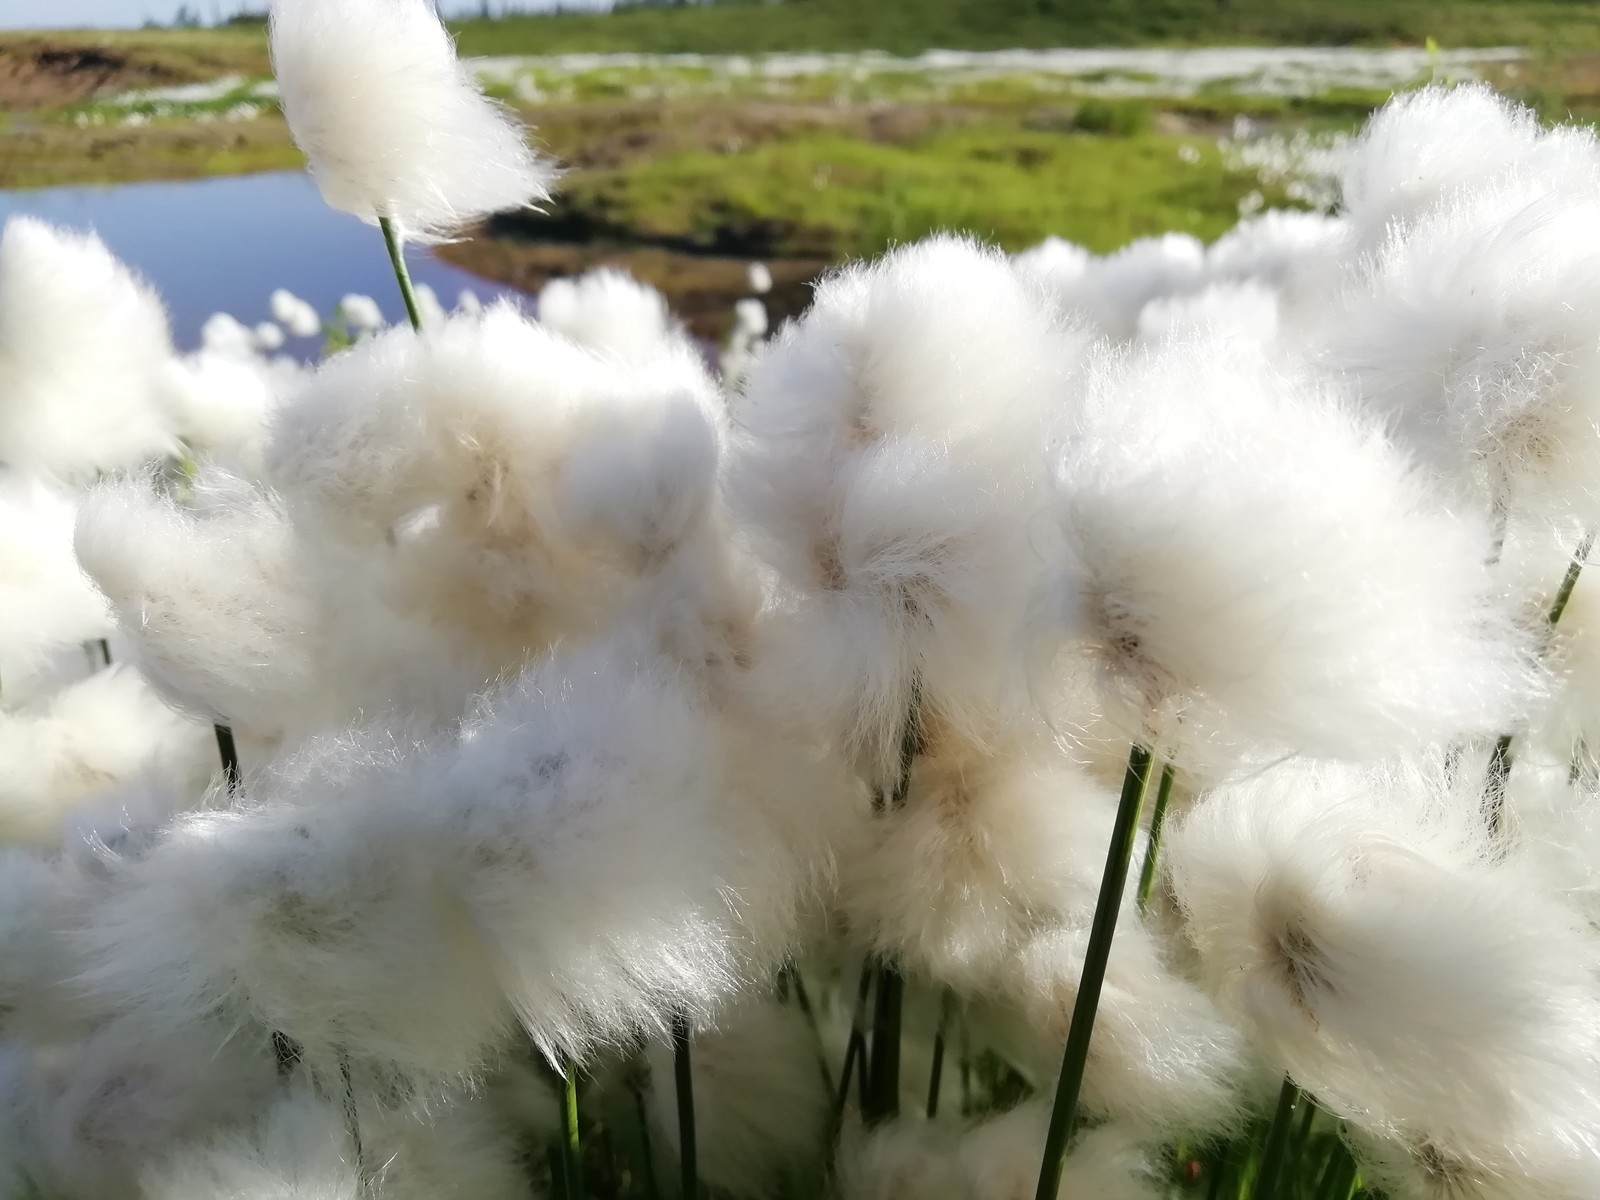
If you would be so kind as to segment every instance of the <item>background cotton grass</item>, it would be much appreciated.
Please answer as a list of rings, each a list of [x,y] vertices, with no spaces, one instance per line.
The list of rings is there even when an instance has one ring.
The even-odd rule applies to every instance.
[[[25,223],[0,254],[0,399],[20,431],[5,447],[0,608],[0,952],[0,1181],[44,1197],[664,1197],[1335,1197],[1589,1200],[1600,1179],[1600,945],[1594,929],[1593,613],[1581,542],[1591,525],[1584,226],[1593,148],[1474,88],[1400,99],[1353,148],[1345,207],[1327,216],[1260,214],[1209,247],[1177,234],[1097,257],[1060,240],[1014,258],[962,236],[937,237],[831,275],[805,316],[770,333],[761,300],[743,300],[721,361],[688,339],[657,292],[615,270],[550,285],[534,312],[440,299],[401,282],[410,325],[387,326],[380,298],[348,296],[314,368],[279,363],[279,343],[324,332],[318,313],[282,291],[270,330],[219,317],[200,352],[176,355],[155,298],[97,245]],[[424,238],[541,194],[549,178],[460,70],[426,5],[285,2],[273,32],[286,103],[330,201]]]

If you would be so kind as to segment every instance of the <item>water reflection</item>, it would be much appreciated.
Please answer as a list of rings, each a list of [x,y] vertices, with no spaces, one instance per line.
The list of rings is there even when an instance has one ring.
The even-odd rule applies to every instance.
[[[156,286],[167,304],[179,347],[194,348],[205,319],[222,310],[250,325],[270,318],[268,299],[274,288],[287,287],[327,314],[344,294],[356,292],[374,296],[389,321],[404,319],[380,234],[356,219],[328,209],[304,173],[286,172],[207,180],[0,191],[0,222],[13,214],[29,214],[69,227],[96,230],[111,249]],[[438,260],[420,248],[409,253],[415,279],[432,287],[448,307],[465,287],[483,298],[517,294]],[[318,348],[309,341],[292,340],[286,349],[314,355]]]

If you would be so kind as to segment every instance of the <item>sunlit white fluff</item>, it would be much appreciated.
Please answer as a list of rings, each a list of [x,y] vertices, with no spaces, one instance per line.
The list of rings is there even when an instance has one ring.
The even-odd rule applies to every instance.
[[[527,146],[523,130],[513,117],[488,99],[467,69],[457,61],[449,35],[426,0],[274,0],[268,34],[284,113],[327,203],[370,222],[391,217],[407,237],[420,241],[447,237],[478,218],[545,199],[553,173]]]
[[[723,728],[676,669],[597,652],[559,661],[496,697],[456,743],[442,738],[418,749],[381,737],[320,744],[278,779],[263,775],[250,786],[263,808],[183,818],[165,842],[125,869],[124,881],[79,936],[92,948],[84,982],[101,1001],[159,1029],[187,1026],[213,1012],[242,1011],[302,1042],[310,1059],[327,1065],[338,1051],[387,1070],[442,1076],[482,1065],[518,1023],[549,1053],[572,1054],[663,1026],[673,1012],[708,1015],[737,988],[746,962],[770,971],[787,950],[820,851],[806,848],[804,831],[828,802],[816,780],[780,758],[766,782],[794,812],[788,824],[750,823],[762,801],[745,790],[764,778],[739,762]]]
[[[540,323],[599,354],[627,361],[645,361],[662,353],[663,346],[682,336],[661,292],[616,268],[598,268],[574,279],[553,279],[540,291],[536,309]]]
[[[59,229],[35,218],[18,216],[7,221],[0,239],[0,463],[71,479],[160,459],[175,449],[176,442],[159,393],[159,373],[172,348],[166,315],[157,296],[110,253],[97,236]]]
[[[65,494],[9,470],[0,474],[0,698],[8,709],[39,695],[63,680],[80,677],[88,669],[82,643],[110,636],[114,629],[104,600],[80,569],[72,552],[72,530],[76,514],[75,504]]]
[[[1108,712],[1125,711],[1132,736],[1174,735],[1177,717],[1191,749],[1204,737],[1368,759],[1400,746],[1508,728],[1534,691],[1529,647],[1509,608],[1500,603],[1486,564],[1493,543],[1486,520],[1448,509],[1422,473],[1386,442],[1380,429],[1353,416],[1330,397],[1298,389],[1241,343],[1194,342],[1147,355],[1105,357],[1086,377],[1081,408],[1065,439],[1058,484],[1068,555],[1050,594],[1063,628],[1096,666]]]
[[[1443,1156],[1518,1174],[1600,1169],[1591,1148],[1600,1132],[1600,1103],[1591,1084],[1600,1055],[1600,943],[1574,912],[1545,892],[1537,859],[1492,847],[1477,803],[1482,781],[1475,771],[1453,795],[1450,783],[1424,773],[1292,763],[1262,771],[1205,798],[1170,836],[1168,870],[1208,987],[1297,1081],[1360,1126],[1431,1143]]]
[[[713,1026],[695,1033],[692,1050],[697,1153],[700,1176],[716,1190],[740,1197],[765,1197],[782,1188],[820,1180],[832,1099],[823,1077],[818,1039],[798,1004],[780,1005],[768,999],[749,999],[718,1016]],[[648,1054],[653,1145],[663,1149],[663,1160],[676,1158],[679,1131],[672,1048],[667,1042],[657,1042]]]
[[[8,1115],[25,1129],[24,1171],[37,1192],[72,1200],[139,1194],[135,1185],[144,1167],[177,1143],[205,1137],[267,1104],[276,1083],[274,1064],[263,1037],[241,1032],[224,1042],[219,1030],[204,1038],[151,1038],[148,1032],[112,1022],[71,1047],[42,1046],[17,1058],[14,1077],[6,1081]]]
[[[656,571],[705,518],[721,436],[716,392],[697,355],[686,346],[663,346],[650,362],[628,363],[586,350],[504,304],[478,315],[458,315],[418,336],[396,330],[328,363],[280,416],[273,441],[271,472],[296,521],[342,571],[377,572],[394,606],[426,617],[466,639],[463,647],[512,667],[562,633],[591,631],[628,599],[631,583]]]
[[[848,270],[820,284],[812,311],[770,343],[734,404],[733,502],[759,535],[759,552],[780,572],[787,609],[765,648],[782,706],[848,744],[874,779],[889,775],[914,686],[920,687],[923,706],[971,735],[1014,687],[1012,639],[1049,524],[1033,519],[1044,503],[1040,450],[1045,420],[1073,346],[1058,330],[1049,301],[1017,275],[1005,257],[958,239],[938,238],[896,251],[878,263]]]
[[[322,333],[322,321],[315,308],[308,302],[286,289],[279,288],[271,294],[270,305],[274,319],[286,329],[291,336],[299,338],[315,337]]]
[[[225,1196],[233,1200],[361,1200],[363,1187],[346,1130],[343,1106],[318,1097],[303,1083],[286,1092],[252,1123],[157,1152],[139,1176],[140,1194],[148,1200],[214,1200]]]
[[[113,605],[123,627],[129,631],[142,671],[175,703],[202,717],[272,734],[281,730],[286,708],[316,700],[314,645],[304,635],[315,630],[315,612],[294,558],[294,535],[273,499],[237,482],[194,510],[178,507],[137,482],[104,485],[85,500],[75,540],[79,557]]]
[[[750,263],[747,269],[747,281],[750,291],[759,296],[771,291],[773,286],[773,278],[770,270],[765,263],[757,261]]]
[[[1018,257],[1019,271],[1041,283],[1059,305],[1092,325],[1101,334],[1117,341],[1133,337],[1140,311],[1153,300],[1186,293],[1204,285],[1205,247],[1189,234],[1171,233],[1137,240],[1104,257],[1089,256],[1079,248],[1055,238]]]
[[[1600,438],[1596,397],[1600,357],[1592,332],[1600,315],[1600,206],[1593,186],[1552,191],[1540,180],[1483,187],[1441,199],[1429,212],[1382,244],[1362,285],[1348,293],[1327,336],[1322,362],[1395,425],[1408,445],[1469,492],[1486,510],[1525,510],[1556,518],[1577,512],[1591,522],[1600,514]]]
[[[1388,234],[1421,217],[1460,189],[1514,172],[1547,187],[1553,179],[1593,179],[1597,164],[1593,134],[1568,126],[1542,133],[1536,113],[1499,96],[1485,84],[1471,84],[1454,87],[1428,87],[1396,97],[1368,121],[1349,158],[1342,179],[1343,203],[1358,249],[1372,249]]]
[[[911,1196],[936,1200],[1005,1200],[1034,1194],[1048,1115],[1044,1102],[1034,1101],[965,1129],[930,1126],[903,1120],[861,1137],[843,1149],[839,1192],[845,1200],[901,1200]],[[1059,1200],[1152,1200],[1166,1193],[1149,1151],[1134,1131],[1109,1124],[1080,1135],[1065,1160]]]
[[[1200,335],[1222,340],[1239,340],[1270,346],[1278,337],[1280,322],[1278,293],[1262,283],[1261,282],[1214,283],[1192,293],[1153,300],[1140,311],[1135,334],[1140,342],[1152,343]]]
[[[284,357],[269,361],[254,355],[247,356],[207,349],[170,361],[164,376],[164,389],[177,426],[192,454],[203,454],[229,461],[255,474],[261,467],[272,410],[299,386],[302,376],[299,366]]]
[[[458,293],[456,308],[460,313],[469,314],[481,311],[484,306],[482,300],[470,289],[463,289]]]
[[[48,699],[0,715],[0,840],[52,844],[59,836],[62,818],[74,803],[127,781],[153,775],[177,791],[198,795],[210,775],[213,760],[209,729],[187,720],[166,706],[136,672],[120,664],[64,688]]]

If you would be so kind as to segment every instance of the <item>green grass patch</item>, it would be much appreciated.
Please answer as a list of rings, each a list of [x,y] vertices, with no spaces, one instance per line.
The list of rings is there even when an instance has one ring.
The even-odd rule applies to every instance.
[[[1017,47],[1240,44],[1423,45],[1430,36],[1449,46],[1517,45],[1568,49],[1600,48],[1600,23],[1585,0],[1230,0],[1020,0],[796,0],[769,4],[724,1],[676,8],[638,8],[605,15],[573,13],[457,22],[462,51],[472,54],[547,54],[571,52],[678,52],[731,53],[877,49],[908,55],[932,48],[989,49]]]
[[[621,169],[583,172],[571,177],[563,193],[566,210],[644,239],[678,239],[709,246],[753,244],[775,255],[834,257],[868,255],[939,230],[965,230],[1016,250],[1054,232],[1103,252],[1140,236],[1177,229],[1212,238],[1236,223],[1240,199],[1260,187],[1252,174],[1225,169],[1215,148],[1200,140],[1136,132],[1124,137],[1035,132],[978,123],[887,145],[824,134],[791,138],[731,154],[697,151],[670,154]],[[1178,150],[1187,143],[1199,151],[1199,162],[1184,162]]]

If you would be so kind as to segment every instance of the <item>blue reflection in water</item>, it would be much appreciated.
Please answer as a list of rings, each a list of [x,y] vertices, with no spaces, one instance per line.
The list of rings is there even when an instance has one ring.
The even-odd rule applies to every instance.
[[[159,290],[171,314],[175,339],[183,349],[197,346],[202,323],[215,312],[226,311],[249,326],[270,318],[269,297],[274,288],[287,287],[326,315],[346,293],[365,293],[376,299],[389,321],[403,320],[404,312],[378,230],[326,207],[305,173],[285,172],[206,180],[0,191],[0,221],[14,214],[29,214],[69,227],[95,230],[113,251]],[[423,248],[407,254],[415,280],[433,287],[446,307],[454,307],[459,291],[469,287],[482,299],[519,294],[437,260]],[[320,349],[313,339],[291,339],[284,350],[311,357]]]

